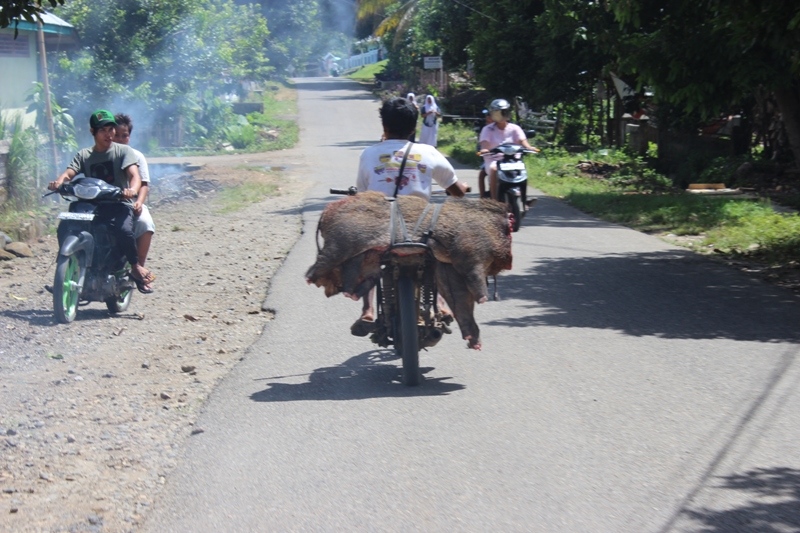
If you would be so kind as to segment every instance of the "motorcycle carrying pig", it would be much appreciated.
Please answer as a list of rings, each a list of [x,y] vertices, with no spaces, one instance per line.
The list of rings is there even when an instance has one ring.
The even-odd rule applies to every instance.
[[[428,243],[436,260],[435,271],[437,287],[452,311],[462,334],[472,348],[481,348],[479,329],[474,317],[474,303],[484,303],[488,298],[486,279],[512,267],[510,221],[504,205],[494,201],[448,198],[435,218],[426,201],[413,196],[402,196],[395,199],[412,239],[419,239],[426,230],[430,232]],[[306,272],[307,282],[323,288],[327,297],[342,293],[353,299],[361,298],[374,286],[380,276],[380,258],[390,245],[390,204],[380,192],[364,192],[327,204],[319,219],[318,232],[325,244],[319,248],[316,262]]]

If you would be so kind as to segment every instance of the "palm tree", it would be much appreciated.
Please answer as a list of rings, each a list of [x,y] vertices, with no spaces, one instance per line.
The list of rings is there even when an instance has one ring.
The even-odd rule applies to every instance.
[[[379,16],[384,17],[373,31],[373,34],[377,37],[381,37],[391,30],[396,29],[395,37],[393,43],[393,47],[398,44],[402,36],[408,29],[412,21],[417,5],[417,0],[358,0],[357,20],[362,21]],[[398,7],[387,16],[387,11],[394,6]]]

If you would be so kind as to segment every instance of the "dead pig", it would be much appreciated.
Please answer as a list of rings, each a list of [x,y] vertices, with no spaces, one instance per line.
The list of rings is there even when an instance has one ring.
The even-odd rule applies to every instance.
[[[453,311],[464,338],[469,340],[471,348],[480,347],[479,330],[473,316],[474,304],[487,301],[486,277],[511,268],[511,235],[505,205],[489,200],[471,200],[450,198],[444,204],[432,232],[429,243],[437,263],[437,283],[443,296]],[[325,289],[325,293],[328,297],[341,292],[354,299],[364,296],[377,281],[380,270],[380,255],[388,248],[390,241],[390,205],[381,193],[367,192],[330,203],[322,212],[317,232],[324,240],[324,246],[319,248],[316,262],[306,273],[307,281]],[[397,201],[412,239],[418,240],[431,225],[432,209],[419,224],[417,231],[413,231],[427,203],[417,197],[402,196]]]

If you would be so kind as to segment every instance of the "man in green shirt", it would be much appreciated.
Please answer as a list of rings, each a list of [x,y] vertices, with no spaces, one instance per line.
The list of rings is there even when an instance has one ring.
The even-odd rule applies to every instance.
[[[103,180],[122,189],[124,201],[98,205],[97,217],[107,224],[116,238],[118,246],[131,265],[131,276],[141,290],[156,278],[151,273],[139,264],[136,243],[133,230],[133,205],[141,184],[141,179],[138,169],[138,157],[129,146],[113,143],[116,125],[114,117],[108,110],[97,110],[90,116],[90,130],[94,138],[95,146],[80,150],[64,172],[54,181],[49,184],[49,190],[55,190],[63,183],[70,180],[79,174]],[[152,292],[151,288],[141,292]]]

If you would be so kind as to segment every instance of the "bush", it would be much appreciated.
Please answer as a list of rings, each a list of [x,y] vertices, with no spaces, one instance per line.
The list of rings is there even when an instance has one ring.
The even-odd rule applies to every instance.
[[[626,161],[622,162],[619,171],[612,173],[608,179],[609,183],[615,187],[621,189],[626,189],[641,192],[665,192],[674,188],[671,180],[648,166],[644,159],[640,157],[633,157]]]
[[[724,183],[729,186],[733,184],[735,171],[747,160],[747,156],[740,156],[738,157],[719,157],[712,159],[704,169],[699,173],[700,183]]]
[[[225,130],[225,140],[229,143],[236,149],[245,149],[254,146],[256,143],[257,136],[255,127],[247,122],[245,118],[241,120],[245,121],[227,127]]]
[[[40,146],[38,131],[34,128],[22,129],[22,116],[18,116],[14,124],[10,129],[12,132],[7,164],[9,197],[9,205],[16,209],[27,209],[37,204],[37,196],[36,185],[41,171],[40,166],[40,159],[37,152]]]

